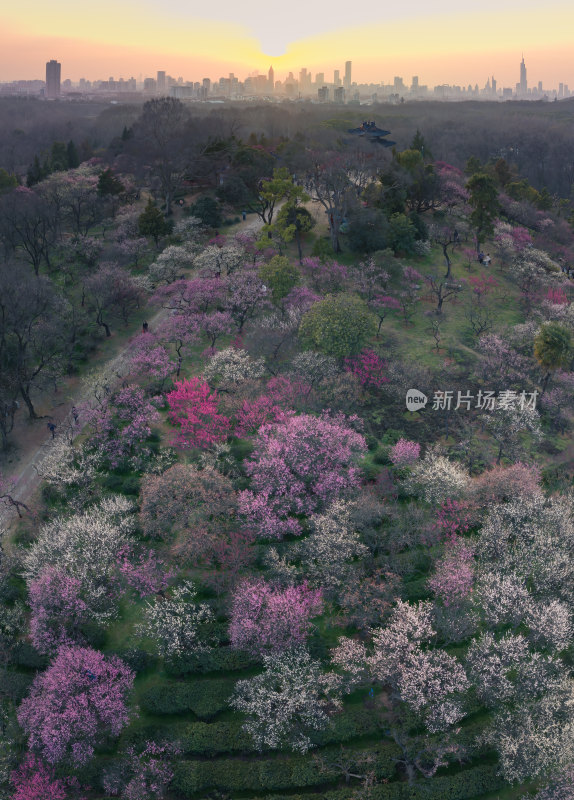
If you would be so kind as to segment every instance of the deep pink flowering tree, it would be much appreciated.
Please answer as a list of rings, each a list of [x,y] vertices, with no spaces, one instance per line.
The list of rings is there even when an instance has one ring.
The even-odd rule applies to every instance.
[[[255,398],[245,400],[237,413],[235,433],[239,436],[244,436],[256,433],[263,424],[283,422],[287,416],[293,413],[292,409],[301,399],[308,396],[311,386],[303,380],[297,377],[289,377],[280,375],[270,379],[267,384],[265,394]]]
[[[429,586],[437,598],[441,600],[445,607],[451,606],[461,602],[471,593],[474,580],[474,552],[472,547],[462,539],[457,539],[447,543],[443,556],[436,564],[435,574],[429,580]]]
[[[419,443],[402,438],[401,437],[390,450],[389,455],[391,461],[395,467],[401,467],[413,465],[419,459],[421,447]]]
[[[470,528],[471,516],[469,512],[469,505],[467,502],[455,500],[448,498],[442,504],[437,513],[434,528],[438,531],[441,538],[452,541],[456,539],[457,534],[465,532]]]
[[[66,800],[67,796],[64,781],[55,778],[53,769],[48,767],[39,759],[32,754],[28,753],[20,767],[11,774],[11,780],[16,791],[11,800]]]
[[[350,372],[357,376],[362,387],[366,389],[380,389],[388,380],[385,374],[386,370],[386,362],[372,350],[368,349],[364,349],[361,353],[356,356],[345,359],[345,371]]]
[[[218,396],[216,391],[211,392],[208,384],[197,377],[175,382],[176,387],[167,397],[169,408],[168,416],[172,423],[180,428],[173,443],[180,447],[187,448],[208,448],[227,437],[230,425],[229,420],[223,415],[218,413]]]
[[[239,508],[259,536],[279,539],[286,533],[301,534],[301,523],[294,515],[320,513],[334,501],[360,485],[360,473],[357,463],[367,450],[364,436],[351,427],[359,422],[358,418],[331,417],[326,414],[318,417],[303,414],[289,417],[282,423],[263,425],[259,432],[251,458],[245,462],[246,471],[251,478],[251,489],[242,491],[239,496]]]
[[[230,627],[229,631],[232,646],[239,649],[246,649],[257,657],[267,652],[277,652],[303,643],[309,631],[309,619],[321,612],[322,602],[322,590],[313,590],[305,585],[280,589],[262,580],[255,581],[246,580],[237,587],[233,595]]]
[[[81,596],[81,581],[77,578],[68,575],[65,571],[53,566],[46,566],[29,585],[29,602],[31,610],[30,633],[32,644],[41,653],[53,653],[63,644],[70,645],[76,643],[79,637],[78,627],[90,619],[90,610]]]
[[[22,702],[18,710],[18,721],[28,737],[30,748],[39,753],[50,765],[66,761],[81,766],[91,759],[96,745],[106,735],[118,736],[128,722],[128,711],[125,698],[133,687],[134,673],[116,656],[107,657],[91,648],[63,646],[47,670],[35,678],[28,695]]]

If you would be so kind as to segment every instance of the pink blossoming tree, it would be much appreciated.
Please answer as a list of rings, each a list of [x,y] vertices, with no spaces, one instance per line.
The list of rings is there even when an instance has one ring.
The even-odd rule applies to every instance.
[[[53,769],[49,768],[39,759],[32,754],[28,753],[19,768],[11,774],[11,778],[15,791],[12,800],[66,800],[67,796],[64,781],[55,778]]]
[[[367,450],[364,437],[351,427],[358,418],[331,417],[326,414],[318,417],[304,414],[287,418],[283,423],[265,425],[260,429],[251,458],[244,465],[252,481],[252,488],[239,493],[239,508],[259,536],[279,539],[286,533],[301,534],[301,524],[295,515],[319,513],[328,507],[333,501],[357,488],[360,483],[360,473],[357,463]]]
[[[27,696],[22,702],[18,710],[18,721],[27,735],[31,749],[40,753],[48,763],[70,762],[76,765],[81,765],[89,761],[98,742],[106,735],[118,736],[128,722],[128,711],[125,698],[132,688],[134,673],[117,657],[108,657],[90,648],[63,646],[47,670],[36,677]]]
[[[232,646],[236,648],[245,649],[258,656],[266,652],[277,652],[303,643],[309,630],[309,618],[321,612],[321,590],[312,590],[305,585],[281,589],[261,581],[247,581],[241,583],[234,592],[232,603],[230,634]]]
[[[419,459],[421,447],[419,443],[400,438],[392,448],[390,449],[389,456],[394,466],[399,467],[409,466],[415,463]]]

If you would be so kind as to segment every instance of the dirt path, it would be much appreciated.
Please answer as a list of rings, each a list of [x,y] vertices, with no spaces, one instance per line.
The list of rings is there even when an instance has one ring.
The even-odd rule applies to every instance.
[[[18,449],[1,464],[4,476],[13,482],[14,488],[11,494],[17,501],[29,504],[40,485],[41,480],[36,468],[40,466],[50,449],[52,438],[50,432],[46,433],[48,420],[56,424],[55,436],[77,436],[82,430],[81,424],[75,424],[71,409],[90,401],[89,390],[85,389],[78,379],[68,379],[65,386],[39,402],[38,409],[43,418],[35,422],[26,420],[24,408],[18,412],[21,416],[15,429]],[[9,529],[18,519],[16,512],[13,507],[0,505],[0,531]],[[257,232],[262,226],[261,220],[257,218],[236,224],[229,229],[228,236],[238,232]],[[113,372],[115,366],[119,367],[126,355],[130,345],[128,340],[114,357],[102,363],[102,367]],[[162,309],[148,319],[150,331],[154,331],[162,320],[170,313],[166,309]]]

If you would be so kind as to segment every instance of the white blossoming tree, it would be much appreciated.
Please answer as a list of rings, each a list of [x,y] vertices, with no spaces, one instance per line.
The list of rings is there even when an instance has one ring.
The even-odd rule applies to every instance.
[[[153,639],[160,654],[164,657],[170,659],[182,656],[198,655],[209,651],[211,645],[209,627],[214,621],[214,615],[208,604],[197,604],[196,599],[197,593],[192,582],[186,580],[182,585],[172,590],[169,597],[164,599],[156,598],[155,602],[147,604],[145,622],[138,628],[141,634]]]
[[[320,662],[313,660],[305,649],[299,648],[263,657],[264,671],[255,677],[237,682],[231,701],[232,708],[248,715],[243,729],[249,733],[258,749],[287,747],[301,753],[307,752],[313,745],[310,733],[315,730],[322,730],[329,724],[329,712],[340,708],[339,677],[333,673],[325,673]]]

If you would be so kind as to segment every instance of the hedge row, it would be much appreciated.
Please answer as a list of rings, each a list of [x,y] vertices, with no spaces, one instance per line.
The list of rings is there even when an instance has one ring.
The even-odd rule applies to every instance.
[[[247,761],[239,759],[217,759],[213,761],[184,761],[176,764],[172,788],[180,798],[188,798],[199,792],[208,790],[235,791],[287,790],[302,787],[310,787],[335,782],[341,777],[337,769],[329,766],[322,772],[318,762],[311,756],[292,755],[288,756],[280,755],[273,759]],[[395,760],[399,754],[398,748],[392,743],[383,742],[364,750],[352,749],[353,753],[374,755],[375,759],[368,769],[374,770],[378,780],[387,780],[393,777],[395,770]],[[322,758],[337,757],[340,753],[340,748],[330,748],[321,751]]]
[[[228,646],[215,648],[205,654],[175,658],[165,664],[165,669],[168,674],[175,676],[186,675],[192,673],[205,673],[221,671],[235,671],[253,668],[259,664],[253,657],[242,651],[235,650]]]
[[[183,751],[190,754],[209,756],[236,751],[245,752],[257,752],[250,737],[242,731],[242,721],[238,718],[213,722],[209,724],[201,722],[193,723],[186,727],[181,743]],[[362,708],[351,708],[334,717],[328,729],[310,734],[314,744],[322,746],[345,742],[366,735],[381,734],[375,716],[370,710]]]
[[[236,681],[232,678],[217,679],[196,681],[192,683],[166,683],[151,687],[141,694],[140,705],[143,710],[149,713],[159,715],[168,715],[184,713],[191,711],[201,719],[209,719],[229,707],[228,701],[233,691]]]
[[[412,786],[404,782],[394,782],[371,787],[369,797],[373,800],[477,800],[485,794],[501,790],[505,785],[503,779],[498,775],[496,766],[480,766],[467,769],[451,776],[436,776],[430,779],[421,781]],[[336,790],[326,791],[321,794],[322,800],[349,800],[356,794],[357,784],[355,786]],[[258,796],[256,800],[315,800],[316,795],[302,794],[274,795]]]

